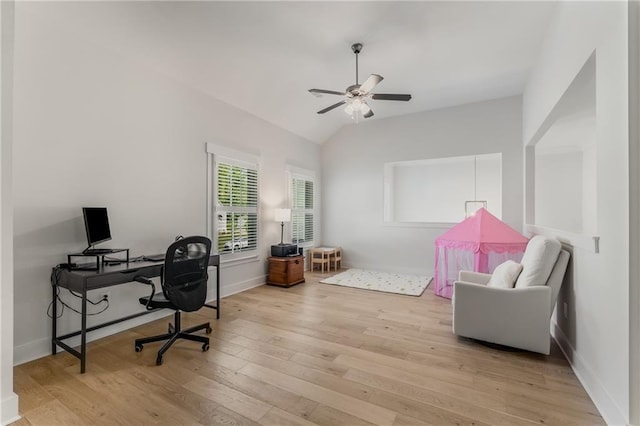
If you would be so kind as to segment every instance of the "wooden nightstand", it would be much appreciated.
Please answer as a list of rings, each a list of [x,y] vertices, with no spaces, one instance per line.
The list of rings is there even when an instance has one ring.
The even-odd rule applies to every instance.
[[[290,257],[269,257],[268,274],[267,284],[287,287],[304,282],[304,256],[292,256]]]

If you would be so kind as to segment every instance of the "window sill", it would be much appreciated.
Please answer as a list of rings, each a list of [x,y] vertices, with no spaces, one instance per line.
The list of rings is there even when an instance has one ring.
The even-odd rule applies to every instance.
[[[300,243],[296,244],[299,247],[301,247],[305,249],[315,247],[314,242],[303,242],[305,243]],[[294,244],[296,243],[292,243]]]
[[[247,264],[257,262],[260,260],[258,255],[249,255],[249,256],[230,259],[224,259],[221,255],[220,265],[221,269],[232,267],[239,265]]]
[[[597,254],[600,252],[599,247],[599,236],[593,236],[566,231],[542,226],[538,225],[526,224],[525,227],[526,232],[537,235],[541,235],[558,239],[562,243],[573,247],[577,247],[588,251]]]

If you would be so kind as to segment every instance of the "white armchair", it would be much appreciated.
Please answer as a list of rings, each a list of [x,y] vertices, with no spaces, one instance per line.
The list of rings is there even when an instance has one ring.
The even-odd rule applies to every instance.
[[[546,354],[550,353],[550,319],[567,266],[570,253],[562,249],[559,241],[536,235],[529,241],[521,263],[523,267],[514,288],[499,288],[486,286],[492,275],[465,271],[460,271],[459,280],[454,282],[453,309],[453,332],[457,335]]]

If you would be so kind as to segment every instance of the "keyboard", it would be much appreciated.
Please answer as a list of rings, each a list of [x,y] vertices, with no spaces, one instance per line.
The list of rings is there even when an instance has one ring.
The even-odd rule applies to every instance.
[[[113,252],[113,250],[111,249],[88,249],[83,251],[83,254],[90,255],[96,255],[109,254]]]
[[[155,262],[164,261],[165,259],[165,254],[157,254],[153,255],[147,255],[143,256],[143,260],[147,261],[151,261]]]

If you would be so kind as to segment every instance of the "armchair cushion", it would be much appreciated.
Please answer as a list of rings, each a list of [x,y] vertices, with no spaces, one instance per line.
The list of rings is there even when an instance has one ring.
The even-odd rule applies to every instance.
[[[557,260],[561,249],[561,245],[559,241],[541,236],[535,236],[529,242],[521,262],[523,269],[516,281],[515,288],[521,288],[533,286],[545,286],[553,268]]]
[[[501,288],[513,288],[517,279],[523,268],[522,265],[511,260],[509,260],[496,267],[487,285],[488,287]]]
[[[487,284],[491,277],[491,275],[489,274],[471,271],[460,270],[459,273],[459,277],[458,281],[463,281],[468,282],[485,285]]]

